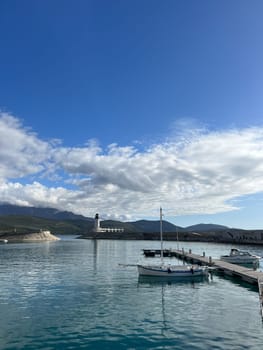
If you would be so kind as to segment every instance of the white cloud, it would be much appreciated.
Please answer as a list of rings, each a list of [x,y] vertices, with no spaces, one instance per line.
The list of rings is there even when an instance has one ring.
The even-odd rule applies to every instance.
[[[161,205],[166,208],[166,215],[209,214],[236,210],[234,199],[244,195],[263,191],[263,128],[256,128],[211,132],[199,130],[181,134],[163,143],[153,145],[142,151],[131,146],[120,147],[116,144],[109,145],[106,150],[101,149],[97,142],[92,141],[82,147],[68,148],[56,143],[42,141],[28,129],[24,128],[16,118],[2,114],[0,121],[0,192],[0,199],[7,202],[39,206],[48,206],[92,216],[98,211],[105,217],[109,216],[126,218],[156,215],[156,209]],[[43,176],[53,174],[54,184],[50,187],[45,185]],[[25,181],[30,174],[36,181]],[[69,180],[73,186],[69,189],[67,184]],[[66,173],[66,178],[62,178],[62,173]],[[61,178],[58,186],[56,182]]]
[[[44,163],[48,161],[50,148],[49,144],[38,139],[37,135],[22,126],[18,119],[15,118],[9,114],[5,113],[0,113],[0,178],[16,178],[40,172],[45,167]]]

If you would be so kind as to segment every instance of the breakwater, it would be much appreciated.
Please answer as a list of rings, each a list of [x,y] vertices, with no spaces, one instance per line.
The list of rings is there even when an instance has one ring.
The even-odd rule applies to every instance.
[[[163,240],[168,241],[174,241],[205,242],[220,243],[243,244],[254,244],[263,245],[263,230],[246,230],[230,229],[230,230],[199,232],[163,232]],[[160,240],[160,232],[154,232],[151,233],[147,232],[127,232],[88,232],[79,237],[83,239],[109,239],[132,240]]]

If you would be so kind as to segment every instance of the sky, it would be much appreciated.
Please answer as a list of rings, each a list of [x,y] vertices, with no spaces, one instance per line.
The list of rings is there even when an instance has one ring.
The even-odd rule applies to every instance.
[[[262,0],[59,0],[0,0],[0,202],[27,206],[50,207],[92,217],[98,212],[102,218],[129,221],[143,219],[158,220],[159,206],[163,207],[164,219],[183,227],[201,223],[211,223],[246,229],[263,229],[263,41]]]

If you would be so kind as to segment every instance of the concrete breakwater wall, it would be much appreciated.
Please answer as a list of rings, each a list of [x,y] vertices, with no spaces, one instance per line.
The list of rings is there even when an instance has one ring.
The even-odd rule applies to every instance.
[[[233,229],[229,230],[220,231],[198,232],[163,232],[163,239],[169,241],[176,241],[177,239],[180,241],[194,241],[222,243],[250,244],[263,244],[263,230],[238,230]],[[89,239],[112,239],[135,240],[160,240],[160,233],[158,232],[151,233],[139,232],[132,233],[128,232],[91,232],[83,235],[78,238]]]
[[[22,234],[3,234],[1,235],[1,239],[5,239],[9,241],[7,242],[21,242],[48,241],[54,241],[59,240],[61,239],[54,235],[49,231],[39,231],[41,232]]]

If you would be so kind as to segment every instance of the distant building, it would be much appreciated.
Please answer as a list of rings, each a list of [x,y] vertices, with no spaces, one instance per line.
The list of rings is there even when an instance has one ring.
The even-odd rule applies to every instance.
[[[103,232],[124,232],[124,228],[101,228],[100,225],[100,220],[99,215],[100,214],[96,213],[94,223],[94,232],[98,232],[96,233]]]
[[[99,215],[97,212],[95,216],[94,227],[94,231],[97,232],[101,232],[100,223]]]

